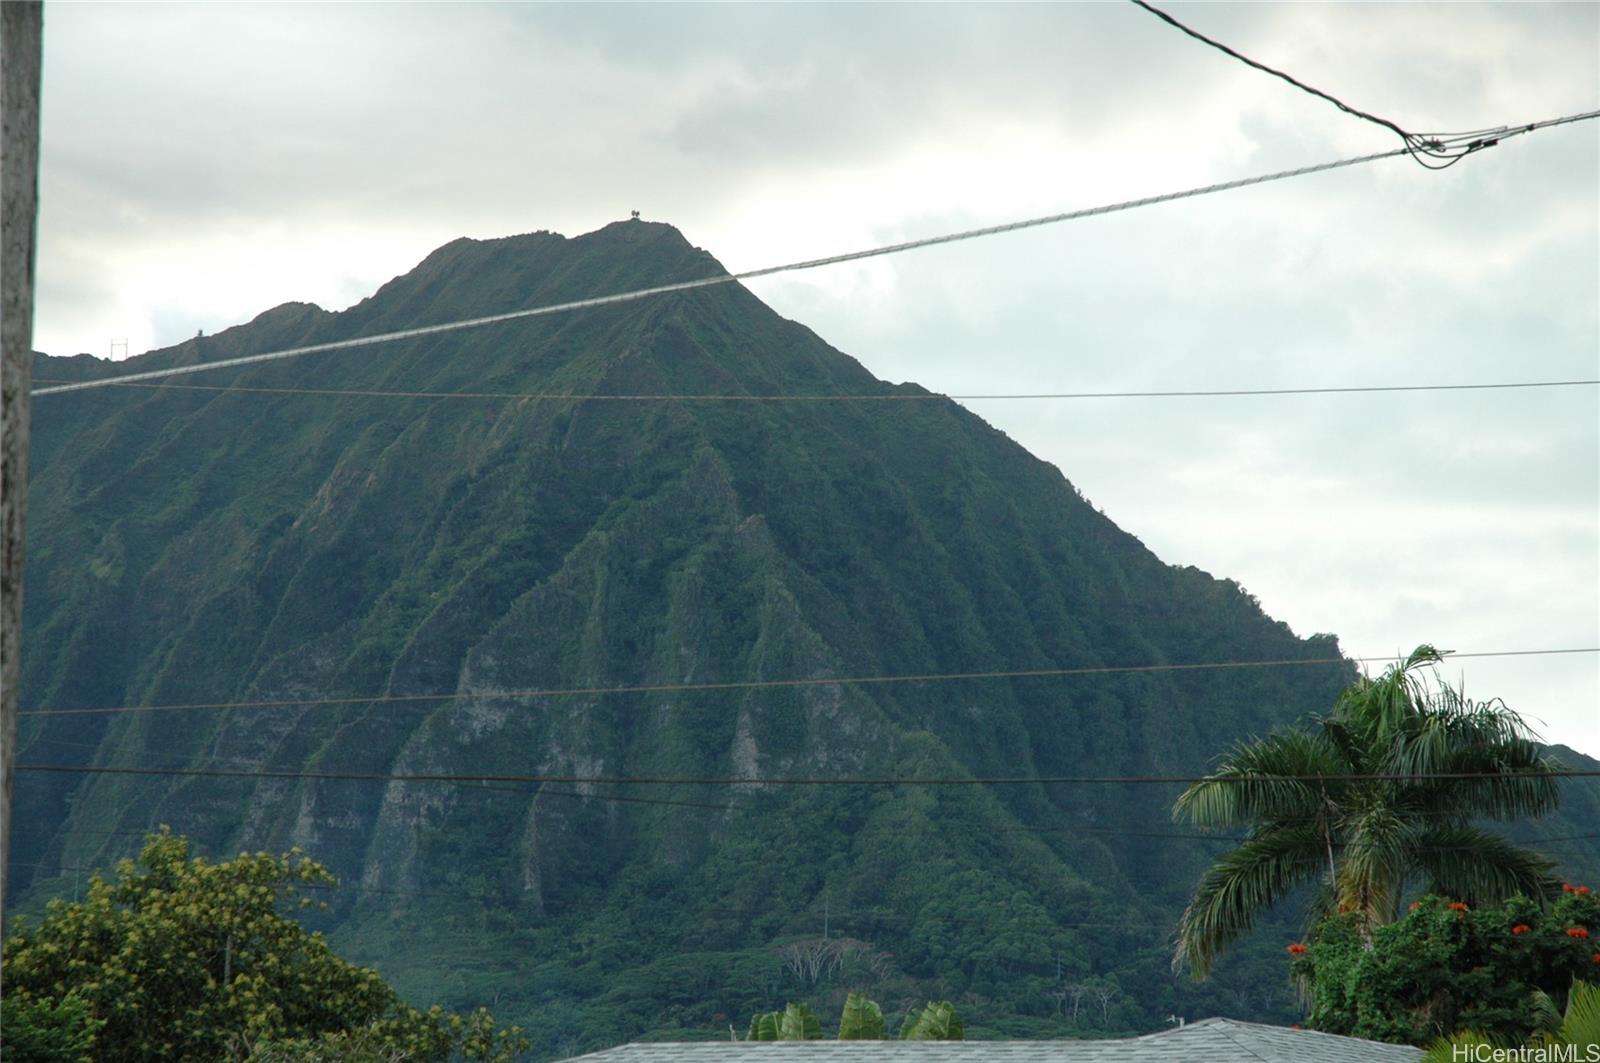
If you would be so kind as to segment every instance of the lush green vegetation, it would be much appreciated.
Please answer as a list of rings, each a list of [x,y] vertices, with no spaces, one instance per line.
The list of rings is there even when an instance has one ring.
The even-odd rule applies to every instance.
[[[839,1023],[839,1040],[882,1040],[888,1035],[881,1007],[861,993],[850,993],[846,1000]]]
[[[782,1011],[759,1013],[752,1017],[746,1037],[751,1042],[820,1040],[822,1036],[820,1021],[807,1005],[789,1002]]]
[[[1339,657],[1333,637],[1297,638],[1234,583],[1162,563],[1047,466],[955,403],[644,403],[538,399],[450,400],[123,388],[60,396],[35,408],[23,701],[30,709],[266,700],[253,709],[25,717],[18,761],[31,764],[566,776],[1084,776],[1199,773],[1218,746],[1325,709],[1354,675],[1348,664],[893,684],[552,696],[517,691],[778,679]],[[1091,1036],[1157,1030],[1170,1014],[1291,1021],[1297,1014],[1277,943],[1245,942],[1200,986],[1169,971],[1171,926],[1222,840],[1169,836],[1173,789],[1056,783],[986,788],[402,784],[21,772],[11,885],[34,907],[134,848],[151,825],[170,822],[206,853],[307,848],[347,885],[307,918],[341,954],[380,971],[406,1000],[468,1010],[481,1002],[528,1029],[540,1056],[566,1055],[639,1037],[716,1038],[774,1001],[808,999],[829,1016],[858,988],[897,1016],[928,1001],[950,1000],[972,1019],[967,1037]],[[210,375],[208,383],[257,388],[601,394],[906,394],[734,286]],[[79,376],[291,346],[705,275],[718,267],[671,228],[638,222],[567,241],[551,234],[452,243],[348,312],[286,305],[245,326],[120,366],[50,358],[38,376]],[[461,698],[345,704],[325,698],[443,694]],[[1265,920],[1288,935],[1288,912]]]
[[[757,1013],[752,1017],[745,1039],[751,1041],[791,1041],[820,1040],[825,1036],[820,1021],[806,1004],[789,1002],[783,1011]],[[964,1025],[954,1005],[947,1001],[927,1003],[923,1008],[911,1008],[900,1024],[898,1038],[902,1040],[965,1040]],[[838,1040],[883,1040],[889,1037],[881,1007],[864,994],[851,991],[845,998],[838,1027]]]
[[[27,1063],[91,1063],[96,1033],[104,1024],[94,1018],[86,1000],[70,992],[61,997],[25,998],[9,991],[0,1002],[0,1032],[6,1051],[6,1058]]]
[[[4,943],[6,1059],[21,1063],[80,1059],[116,1063],[178,1059],[241,1060],[334,1058],[438,1061],[461,1059],[506,1063],[528,1045],[516,1028],[496,1032],[492,1018],[481,1010],[466,1018],[434,1008],[424,1013],[404,1003],[376,972],[350,964],[331,952],[319,934],[308,932],[284,910],[314,906],[308,892],[334,884],[326,869],[298,853],[243,855],[216,864],[190,855],[188,842],[165,832],[148,839],[137,863],[124,860],[113,883],[94,875],[83,902],[53,901],[39,927],[13,922]]]
[[[1431,684],[1426,675],[1443,657],[1426,644],[1374,680],[1362,676],[1341,693],[1331,712],[1310,730],[1285,731],[1235,748],[1216,771],[1184,792],[1173,809],[1176,817],[1207,827],[1248,827],[1245,839],[1206,872],[1180,924],[1176,957],[1203,978],[1224,946],[1247,931],[1257,914],[1306,884],[1322,883],[1313,901],[1313,920],[1336,912],[1346,914],[1365,942],[1376,928],[1397,918],[1408,885],[1421,880],[1431,888],[1478,904],[1522,893],[1542,897],[1554,891],[1553,862],[1474,825],[1477,818],[1508,820],[1545,815],[1557,808],[1559,793],[1553,769],[1519,716],[1499,702],[1472,703],[1446,684]]]
[[[1522,1043],[1539,1033],[1554,1031],[1575,981],[1600,979],[1600,900],[1587,888],[1568,885],[1558,901],[1548,906],[1522,896],[1482,907],[1432,893],[1416,901],[1404,918],[1376,929],[1369,944],[1363,941],[1364,924],[1355,913],[1331,916],[1314,929],[1307,943],[1291,945],[1294,973],[1307,987],[1313,1004],[1306,1023],[1316,1029],[1379,1040],[1424,1044],[1465,1031],[1475,1031],[1499,1043]]]
[[[1576,981],[1572,986],[1565,1011],[1554,1029],[1543,1030],[1522,1043],[1511,1043],[1472,1030],[1434,1042],[1420,1063],[1456,1063],[1464,1059],[1520,1058],[1529,1059],[1583,1059],[1600,1046],[1600,985]],[[1505,1054],[1497,1056],[1492,1050],[1498,1048],[1517,1048],[1526,1050],[1518,1055]]]
[[[913,1009],[902,1023],[899,1040],[964,1040],[964,1026],[953,1005],[946,1002],[930,1002],[922,1009]]]

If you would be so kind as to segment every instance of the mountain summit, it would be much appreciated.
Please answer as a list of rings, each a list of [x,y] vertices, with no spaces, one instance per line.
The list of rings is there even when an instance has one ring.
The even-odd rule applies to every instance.
[[[866,683],[849,679],[1337,657],[1332,638],[1298,639],[1235,584],[1162,562],[1088,503],[1058,472],[952,401],[877,380],[858,363],[733,285],[133,386],[47,397],[36,405],[23,702],[54,709],[198,705],[186,710],[25,717],[21,763],[281,772],[234,777],[27,772],[19,777],[15,883],[39,887],[135,848],[137,832],[165,822],[219,852],[301,846],[344,878],[329,928],[346,950],[448,1004],[500,994],[499,1014],[541,1032],[548,1053],[666,1030],[711,1033],[754,1010],[867,985],[880,1000],[959,998],[977,1032],[1155,1029],[1172,1010],[1281,1019],[1290,1002],[1269,941],[1197,989],[1168,971],[1170,925],[1214,845],[1170,835],[1171,787],[1054,781],[989,786],[775,785],[773,778],[1090,777],[1198,773],[1231,742],[1326,707],[1352,673],[1349,664]],[[289,303],[231,330],[119,363],[39,357],[39,378],[86,378],[432,324],[712,275],[722,268],[670,226],[626,221],[571,240],[549,233],[447,244],[346,312]],[[1062,1003],[1082,986],[1097,986],[1092,1008]],[[542,785],[475,779],[533,775],[567,779]],[[453,783],[362,776],[457,775]]]

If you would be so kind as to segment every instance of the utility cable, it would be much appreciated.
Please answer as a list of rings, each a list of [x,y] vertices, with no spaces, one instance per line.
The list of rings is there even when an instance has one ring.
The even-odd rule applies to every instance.
[[[759,776],[615,776],[354,772],[324,771],[154,768],[33,764],[17,764],[17,772],[193,778],[239,778],[401,783],[612,785],[664,785],[758,787],[926,786],[955,787],[1034,785],[1193,785],[1201,783],[1254,784],[1273,782],[1415,782],[1526,779],[1538,780],[1600,778],[1600,769],[1562,769],[1530,773],[1461,772],[1290,774],[1260,774],[1248,776],[1139,775],[1123,776],[867,776],[843,777]]]
[[[79,708],[36,708],[20,711],[19,716],[72,716],[167,711],[209,711],[248,708],[264,709],[358,704],[429,703],[474,699],[517,699],[740,690],[1010,679],[1053,678],[1089,675],[1191,672],[1241,668],[1298,667],[1402,662],[1407,657],[1391,655],[1155,664],[835,677],[817,677],[693,683],[672,683],[415,694],[332,696],[298,699],[271,699]],[[1540,656],[1600,653],[1600,647],[1451,652],[1446,660]]]
[[[355,338],[313,344],[215,361],[51,386],[30,392],[36,397],[265,362],[435,334],[576,310],[617,304],[650,297],[861,260],[1119,212],[1360,165],[1414,152],[1409,147],[1354,157],[1099,206],[1047,215],[736,273],[708,277],[490,315]],[[1495,131],[1495,140],[1480,139],[1478,146],[1486,147],[1508,137],[1568,123],[1600,117],[1600,110],[1550,119]]]
[[[1209,833],[1142,830],[1129,827],[1098,827],[1068,824],[997,827],[990,821],[940,817],[932,820],[941,830],[960,827],[982,835],[1021,834],[1074,835],[1152,838],[1170,840],[1218,842],[1238,844],[1248,840],[1245,836]],[[595,801],[661,805],[728,811],[762,811],[755,806],[692,802],[499,786],[475,788],[529,797],[562,796]],[[14,833],[46,838],[126,837],[143,838],[160,832],[155,826],[138,829],[99,829],[64,825],[54,829],[31,825],[14,826]],[[1518,839],[1517,844],[1525,846],[1564,845],[1600,839],[1600,833],[1589,833]],[[1426,820],[1461,817],[1459,812],[1447,810],[1418,810],[1406,813],[1406,819],[1419,818]],[[1324,816],[1273,816],[1274,826],[1301,823],[1322,825],[1326,820]],[[817,827],[832,821],[808,812],[809,818]]]
[[[1136,5],[1189,36],[1255,69],[1280,79],[1305,92],[1329,102],[1343,112],[1388,129],[1409,143],[1414,135],[1392,121],[1355,108],[1325,92],[1302,82],[1288,74],[1252,59],[1184,24],[1168,13],[1143,0],[1130,0]]]
[[[785,273],[822,267],[1017,231],[1160,204],[1368,163],[1410,153],[1408,147],[1095,207],[1059,213],[742,272],[719,275],[496,314],[354,338],[307,345],[220,360],[45,387],[30,392],[36,397],[266,362],[417,337],[577,310],[612,305],[664,294],[675,293]]]
[[[1286,73],[1250,58],[1230,47],[1193,29],[1166,12],[1143,0],[1130,0],[1136,5],[1189,36],[1252,68],[1280,79],[1300,90],[1330,103],[1345,113],[1377,125],[1398,135],[1406,145],[1406,151],[1415,161],[1429,169],[1446,169],[1472,153],[1492,147],[1507,138],[1537,129],[1600,116],[1600,111],[1583,113],[1544,123],[1535,123],[1525,126],[1503,126],[1461,133],[1414,133],[1385,118],[1355,108],[1334,96],[1305,83]]]
[[[31,391],[37,397],[271,361],[441,333],[576,310],[605,306],[651,297],[855,261],[1104,215],[1339,169],[1414,153],[1407,147],[1120,202],[1020,220],[747,271],[719,275],[479,317],[347,339],[306,345],[216,361],[56,385]],[[1508,137],[1564,124],[1600,117],[1598,110],[1511,127],[1500,127],[1478,139],[1483,148]]]
[[[656,798],[550,789],[542,785],[535,788],[489,784],[474,789],[509,793],[533,799],[554,798],[568,798],[584,800],[596,800],[610,803],[670,806],[719,811],[731,811],[735,806],[727,804],[660,798]],[[247,758],[232,757],[228,758],[206,758],[206,763],[214,767],[219,764],[229,765],[231,769],[255,771],[255,762]],[[97,751],[101,746],[57,741],[46,737],[30,741],[30,753],[33,745],[40,743],[74,746]],[[86,831],[80,833],[128,833],[120,831]],[[173,768],[182,768],[184,765],[168,765]]]
[[[413,890],[334,883],[283,882],[280,887],[290,897],[304,890],[403,897],[429,897],[481,901],[496,900],[491,892],[478,892],[460,888],[441,890]],[[780,913],[792,920],[808,918],[822,919],[824,911],[814,898],[810,907],[798,910],[775,912],[771,905],[746,906],[692,904],[687,910],[693,914],[710,914],[735,917],[764,917]],[[829,907],[832,919],[857,922],[913,924],[916,918],[902,912],[883,909],[854,909]],[[1057,929],[1119,929],[1147,931],[1152,927],[1151,920],[1080,919],[1051,922]],[[47,861],[12,866],[23,869],[99,874],[104,882],[115,886],[120,880],[120,869],[79,865],[57,865]],[[1246,932],[1257,930],[1288,929],[1264,913],[1261,922],[1244,925],[1230,925],[1228,929]],[[1035,963],[1015,960],[1016,965],[1044,969],[1053,968],[1053,962]],[[40,877],[39,882],[61,881],[63,875]],[[1319,855],[1303,862],[1325,864],[1325,858]],[[107,872],[118,873],[117,879],[105,878]],[[136,860],[134,855],[123,859]]]
[[[145,389],[281,395],[327,396],[344,398],[463,399],[467,400],[600,402],[607,401],[688,402],[886,402],[1180,398],[1408,392],[1463,391],[1576,387],[1600,385],[1600,379],[1573,379],[1567,380],[1450,384],[1383,385],[1233,389],[1009,393],[941,393],[935,392],[859,394],[626,394],[534,392],[435,391],[217,385],[112,380],[109,385]],[[35,382],[67,384],[71,381],[34,378]]]
[[[333,883],[284,882],[278,887],[291,897],[305,891],[320,891],[402,897],[428,897],[479,901],[494,900],[492,896],[462,889],[446,890],[409,890]],[[914,918],[899,912],[883,910],[856,910],[832,908],[832,918],[865,922],[910,924]],[[12,864],[13,868],[97,874],[108,884],[115,885],[121,881],[119,869],[76,865],[57,865],[47,861],[26,864]],[[1149,920],[1076,920],[1068,922],[1053,922],[1053,926],[1062,929],[1119,929],[1147,931],[1152,927]],[[694,905],[688,910],[694,914],[711,914],[736,917],[761,917],[775,914],[771,906],[737,908],[723,905]],[[824,913],[819,909],[781,913],[793,918],[812,916],[820,919]],[[1029,963],[1023,961],[1016,965],[1044,969],[1053,968],[1053,962]],[[60,881],[65,876],[40,877],[39,882]],[[1229,929],[1248,931],[1258,928],[1254,926],[1238,926]],[[117,879],[104,878],[107,871],[119,874]],[[1261,929],[1270,929],[1274,925],[1269,923]],[[65,900],[65,891],[57,897]],[[123,859],[136,860],[132,855]]]
[[[992,823],[958,819],[939,819],[931,821],[941,831],[959,828],[980,835],[1016,834],[1055,834],[1150,838],[1178,841],[1222,842],[1236,845],[1249,840],[1246,836],[1187,832],[1154,831],[1112,827],[1090,827],[1074,825],[995,827]],[[160,833],[156,828],[115,830],[69,827],[52,830],[34,826],[20,826],[14,829],[16,833],[46,838],[129,837],[144,839]],[[1600,840],[1600,833],[1592,832],[1559,836],[1518,839],[1516,844],[1525,847],[1568,844],[1584,841]],[[1273,825],[1296,822],[1323,823],[1322,817],[1273,817]],[[1476,848],[1469,845],[1425,847],[1429,851],[1452,851]],[[735,806],[721,805],[691,806],[732,810]],[[550,791],[517,791],[529,796],[544,795]],[[569,794],[573,796],[605,800],[599,795]],[[649,799],[631,799],[641,803],[663,803]],[[1455,813],[1437,812],[1430,815],[1459,815]],[[1411,812],[1407,818],[1425,813]],[[684,804],[680,802],[665,802],[669,804]]]

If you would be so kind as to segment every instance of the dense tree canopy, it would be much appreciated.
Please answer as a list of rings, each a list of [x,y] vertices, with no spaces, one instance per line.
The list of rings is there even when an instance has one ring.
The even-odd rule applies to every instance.
[[[1352,914],[1363,935],[1396,917],[1409,882],[1473,902],[1496,901],[1515,894],[1545,896],[1554,888],[1550,862],[1474,825],[1477,818],[1509,819],[1546,814],[1558,805],[1557,780],[1522,719],[1499,701],[1472,702],[1447,684],[1430,681],[1428,672],[1443,656],[1426,644],[1377,679],[1361,677],[1341,694],[1330,713],[1309,730],[1285,731],[1235,748],[1207,779],[1190,787],[1176,802],[1175,816],[1205,827],[1247,827],[1246,838],[1207,871],[1181,920],[1175,960],[1203,978],[1224,946],[1248,930],[1256,916],[1296,888],[1321,882],[1317,912]]]
[[[1600,980],[1600,901],[1587,887],[1568,887],[1560,900],[1547,908],[1524,896],[1482,907],[1436,895],[1423,896],[1401,920],[1376,929],[1370,948],[1364,946],[1355,914],[1335,915],[1316,927],[1305,946],[1292,945],[1294,973],[1309,987],[1314,1002],[1306,1023],[1315,1029],[1370,1039],[1421,1044],[1471,1029],[1498,1042],[1519,1043],[1557,1026],[1575,980]]]
[[[328,1059],[443,1060],[455,1053],[469,1059],[507,1061],[523,1046],[519,1030],[496,1031],[486,1011],[465,1018],[409,1007],[375,971],[350,964],[331,952],[320,934],[307,932],[286,910],[314,905],[304,891],[335,885],[328,871],[296,850],[279,856],[259,853],[216,863],[190,855],[188,842],[165,831],[148,839],[138,861],[123,860],[114,883],[95,875],[82,903],[52,902],[39,926],[12,925],[5,940],[2,971],[8,1001],[37,1028],[53,1022],[58,1034],[38,1038],[41,1060],[70,1042],[73,1052],[106,1063],[177,1059]],[[8,1042],[8,1060],[19,1047]]]

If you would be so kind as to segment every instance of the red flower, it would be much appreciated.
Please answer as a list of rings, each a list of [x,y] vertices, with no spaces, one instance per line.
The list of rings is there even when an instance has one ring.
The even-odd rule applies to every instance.
[[[1469,910],[1469,907],[1466,903],[1457,901],[1447,905],[1448,909],[1460,912],[1465,912]]]
[[[1421,902],[1419,899],[1410,903],[1409,910],[1414,911],[1420,906]]]
[[[1511,932],[1515,935],[1520,935],[1527,932],[1532,928],[1527,924],[1518,924],[1511,928]]]
[[[1288,945],[1286,950],[1289,954],[1297,956],[1303,954],[1307,951],[1307,946],[1299,942]]]
[[[1590,887],[1585,885],[1574,888],[1574,893],[1581,895],[1586,895],[1590,893]]]
[[[1597,965],[1600,965],[1600,953],[1595,953],[1592,958],[1592,962]]]
[[[1588,929],[1584,927],[1573,927],[1566,930],[1567,936],[1579,939],[1586,939],[1590,936]]]

